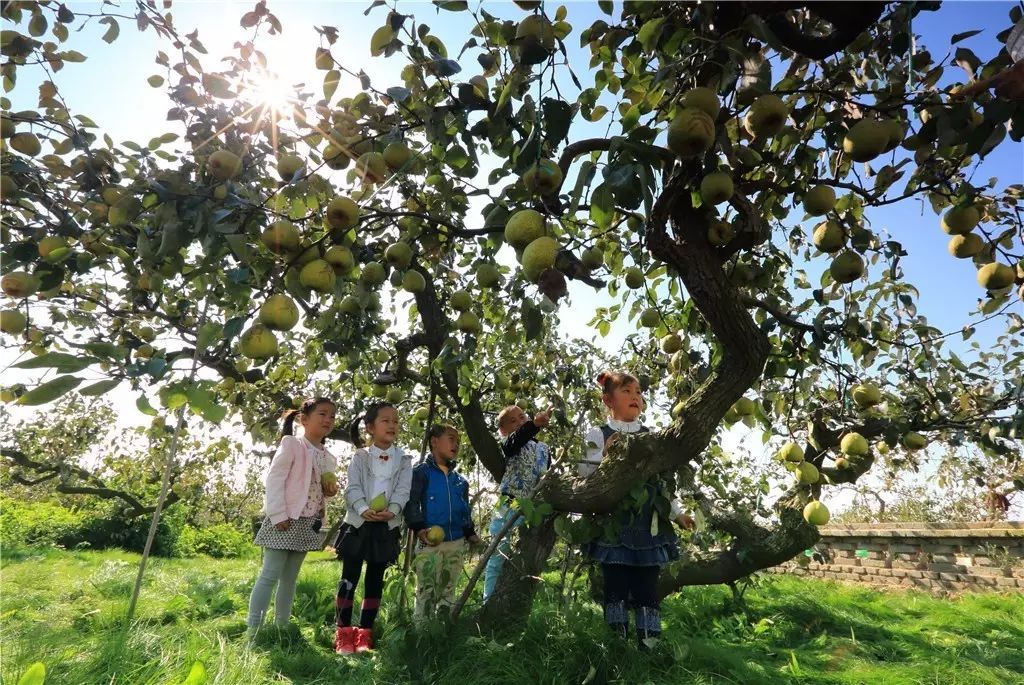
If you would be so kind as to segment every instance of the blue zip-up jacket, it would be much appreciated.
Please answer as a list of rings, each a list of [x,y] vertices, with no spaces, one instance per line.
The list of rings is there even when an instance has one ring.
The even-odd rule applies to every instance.
[[[475,533],[469,501],[469,485],[465,478],[455,470],[454,465],[450,465],[447,475],[437,464],[432,454],[428,455],[425,461],[413,468],[410,498],[405,509],[405,519],[408,526],[415,532],[434,526],[441,526],[445,532],[444,540],[449,541],[472,537]]]

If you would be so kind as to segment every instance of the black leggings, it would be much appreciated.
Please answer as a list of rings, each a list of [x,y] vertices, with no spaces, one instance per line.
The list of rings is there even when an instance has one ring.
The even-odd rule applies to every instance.
[[[357,558],[345,558],[343,562],[342,575],[338,585],[336,600],[336,626],[345,627],[352,625],[353,600],[364,562]],[[360,617],[360,627],[372,629],[378,612],[384,584],[383,577],[388,564],[366,562],[366,571]]]
[[[631,606],[636,614],[636,631],[641,638],[658,636],[661,632],[660,613],[660,603],[658,597],[658,582],[660,566],[631,566],[619,564],[601,564],[604,581],[605,620],[609,625],[625,634],[629,622],[628,611]]]
[[[659,604],[657,588],[660,566],[645,566],[641,567],[618,564],[602,564],[604,579],[604,586],[605,602],[610,603],[622,601],[633,607],[642,607],[657,608]]]

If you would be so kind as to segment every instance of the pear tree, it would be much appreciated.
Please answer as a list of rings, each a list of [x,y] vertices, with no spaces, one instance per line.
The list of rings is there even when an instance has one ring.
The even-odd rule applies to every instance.
[[[1024,106],[987,93],[964,98],[963,84],[991,76],[1011,64],[1005,49],[986,62],[964,46],[926,45],[910,32],[915,14],[944,10],[939,3],[596,3],[598,18],[574,19],[581,6],[531,2],[495,7],[439,0],[412,13],[375,1],[366,12],[380,21],[362,54],[397,65],[394,82],[379,83],[339,54],[341,31],[328,23],[316,27],[319,43],[310,55],[324,81],[297,91],[287,109],[259,107],[246,87],[264,66],[259,37],[284,30],[265,1],[239,16],[253,38],[213,63],[196,33],[184,33],[151,3],[137,3],[133,25],[167,41],[149,85],[166,94],[173,129],[146,142],[118,142],[61,98],[60,83],[87,57],[72,48],[74,29],[100,21],[113,50],[124,18],[45,3],[5,2],[2,77],[9,93],[27,70],[47,70],[36,107],[16,112],[2,99],[4,342],[33,353],[16,367],[48,371],[46,382],[5,392],[18,405],[41,406],[71,391],[98,396],[130,389],[145,413],[185,408],[211,423],[239,419],[257,439],[270,442],[279,410],[310,391],[335,397],[350,414],[377,397],[399,401],[417,437],[432,416],[458,422],[480,467],[498,481],[505,470],[492,419],[505,403],[554,404],[556,467],[524,509],[529,520],[483,619],[522,620],[557,537],[583,543],[648,478],[669,472],[703,524],[680,561],[663,574],[663,595],[693,584],[729,583],[792,558],[816,542],[831,492],[879,470],[915,471],[934,442],[968,448],[980,478],[988,462],[1013,463],[1021,454],[1024,272],[1019,178],[984,181],[973,173],[994,150],[1020,144]],[[643,382],[657,431],[618,444],[588,480],[575,477],[583,424],[602,420],[593,371],[609,364],[629,370]],[[961,283],[978,301],[959,330],[940,331],[917,311],[919,292],[902,267],[911,230],[949,242],[949,263],[970,259],[977,274]],[[569,302],[589,290],[603,303],[585,317],[599,335],[623,324],[633,330],[617,354],[557,331],[560,317],[581,315]],[[732,430],[761,437],[771,466],[759,470],[726,457],[721,440]],[[919,225],[881,225],[879,209],[901,203],[924,207]],[[431,26],[461,21],[465,38],[448,46]],[[970,347],[979,323],[1003,327],[992,345]],[[1013,6],[999,41],[1021,15]],[[579,45],[590,60],[569,59]]]

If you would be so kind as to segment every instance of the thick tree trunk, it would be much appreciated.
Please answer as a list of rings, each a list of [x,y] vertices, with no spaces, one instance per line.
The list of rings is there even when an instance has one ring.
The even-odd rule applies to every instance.
[[[494,592],[478,614],[477,621],[482,630],[489,633],[520,630],[524,628],[532,608],[533,599],[540,586],[540,575],[545,569],[556,539],[553,519],[549,518],[535,526],[520,526],[510,557],[505,563]]]

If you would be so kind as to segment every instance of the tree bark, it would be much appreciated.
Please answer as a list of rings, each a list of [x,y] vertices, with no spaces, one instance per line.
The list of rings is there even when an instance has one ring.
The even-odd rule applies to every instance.
[[[521,630],[525,625],[531,611],[534,597],[540,586],[540,575],[544,571],[556,539],[553,518],[548,518],[536,526],[523,525],[518,528],[518,535],[509,558],[504,565],[493,594],[478,613],[476,620],[482,630],[492,633]]]

